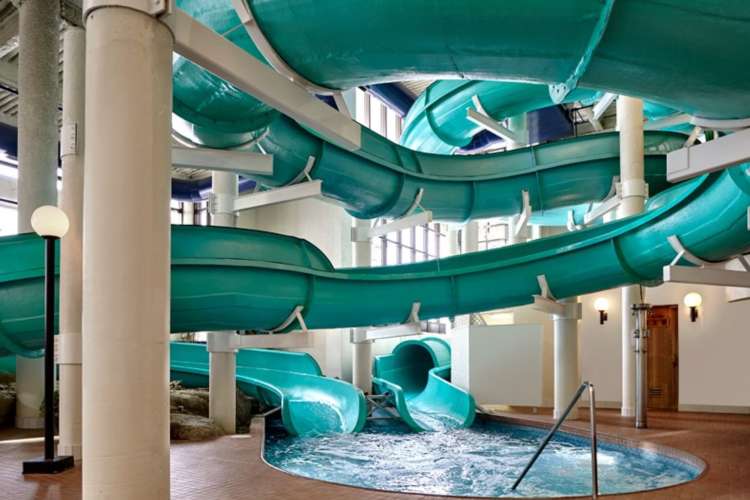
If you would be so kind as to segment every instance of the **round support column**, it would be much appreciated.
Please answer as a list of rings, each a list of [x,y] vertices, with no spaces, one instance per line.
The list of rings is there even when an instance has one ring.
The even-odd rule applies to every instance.
[[[645,200],[644,159],[643,104],[642,100],[620,95],[617,102],[617,125],[620,136],[620,180],[623,197],[616,214],[618,219],[634,215],[643,211]],[[621,415],[629,417],[634,415],[635,401],[635,354],[632,337],[635,326],[635,320],[631,313],[632,304],[643,302],[640,296],[640,286],[629,286],[621,288],[621,319],[622,393]]]
[[[352,342],[352,384],[367,394],[372,393],[372,341]],[[365,241],[354,241],[355,259],[355,267],[371,267],[371,242],[369,239]],[[354,219],[356,228],[370,228],[370,221],[367,220]],[[367,332],[367,328],[357,328],[355,334],[364,336]]]
[[[571,399],[581,384],[578,356],[578,319],[576,315],[571,314],[561,316],[553,315],[554,341],[554,407],[553,418],[558,419],[569,404]],[[563,304],[577,304],[578,298],[572,297],[558,301]],[[574,407],[568,418],[575,419],[578,415],[578,409]]]
[[[58,62],[59,44],[60,2],[47,0],[26,0],[19,5],[19,52],[18,75],[19,99],[18,130],[18,232],[23,233],[31,231],[30,218],[34,210],[41,205],[57,205],[57,108],[59,100]],[[43,358],[33,359],[18,357],[16,377],[18,398],[16,408],[16,425],[20,428],[43,428],[43,420],[40,411],[44,398],[44,377]]]
[[[170,217],[170,140],[172,101],[172,60],[173,38],[168,28],[151,16],[129,8],[104,7],[89,12],[86,25],[86,168],[84,173],[83,298],[83,467],[82,480],[83,500],[118,499],[160,500],[170,497],[169,431]]]
[[[61,138],[61,150],[63,177],[60,205],[68,217],[70,226],[65,238],[61,239],[59,314],[60,318],[59,389],[59,425],[60,439],[57,454],[72,456],[77,459],[81,459],[81,382],[82,254],[84,147],[85,32],[82,28],[70,27],[65,30],[64,39],[63,122]]]
[[[209,416],[226,432],[232,434],[236,432],[236,349],[224,349],[209,352]],[[214,208],[211,225],[216,226],[235,227],[237,218],[234,208],[234,202],[238,195],[238,175],[227,172],[213,171],[212,176],[212,193]],[[210,332],[210,336],[219,336],[234,335],[234,332]],[[227,344],[218,342],[217,346]]]

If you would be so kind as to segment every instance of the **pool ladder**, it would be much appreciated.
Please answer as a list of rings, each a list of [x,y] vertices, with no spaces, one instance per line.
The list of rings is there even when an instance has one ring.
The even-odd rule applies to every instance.
[[[514,483],[510,490],[515,490],[522,481],[543,451],[565,420],[585,391],[588,389],[589,395],[590,428],[591,450],[592,498],[596,499],[599,495],[597,459],[597,443],[596,424],[595,393],[593,384],[585,380],[580,386],[569,404],[563,413],[541,443],[519,477]]]

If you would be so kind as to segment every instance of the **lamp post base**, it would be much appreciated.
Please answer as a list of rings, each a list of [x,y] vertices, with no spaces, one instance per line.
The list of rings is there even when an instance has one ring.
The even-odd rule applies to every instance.
[[[23,463],[23,474],[56,474],[74,467],[74,457],[70,456],[57,456],[50,459],[41,458],[25,461]]]

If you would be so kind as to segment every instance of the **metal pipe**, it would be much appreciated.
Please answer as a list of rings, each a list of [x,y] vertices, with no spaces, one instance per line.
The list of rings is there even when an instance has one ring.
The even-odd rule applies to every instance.
[[[588,383],[589,395],[589,407],[590,429],[591,451],[592,483],[592,498],[597,498],[599,493],[598,476],[598,463],[597,452],[598,448],[597,435],[596,408],[595,390],[593,384]]]
[[[636,393],[635,403],[635,428],[647,428],[647,406],[648,402],[647,379],[647,348],[649,332],[647,322],[648,311],[652,308],[649,304],[641,303],[632,305],[632,315],[635,316],[635,328],[633,332],[634,344],[634,349],[636,361],[635,377],[636,381],[635,389]]]
[[[590,417],[591,452],[592,460],[592,498],[598,498],[598,465],[597,458],[596,421],[595,404],[594,385],[585,380],[580,386],[571,400],[568,406],[538,447],[534,454],[512,486],[511,490],[515,490],[525,477],[554,435],[559,429],[580,398],[584,391],[588,388],[590,397],[589,403]]]

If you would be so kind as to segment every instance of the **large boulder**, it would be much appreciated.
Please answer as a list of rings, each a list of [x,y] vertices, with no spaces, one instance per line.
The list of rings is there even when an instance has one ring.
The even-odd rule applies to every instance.
[[[222,436],[224,433],[217,423],[208,418],[196,415],[180,414],[173,413],[170,417],[170,439],[177,440],[198,441],[212,439]]]

